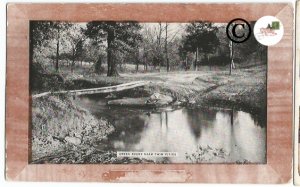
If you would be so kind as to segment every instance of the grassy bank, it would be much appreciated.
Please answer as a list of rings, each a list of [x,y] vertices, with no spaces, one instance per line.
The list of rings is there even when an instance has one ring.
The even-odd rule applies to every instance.
[[[90,88],[114,85],[140,80],[149,81],[149,84],[143,87],[120,92],[115,94],[118,98],[127,97],[132,97],[136,98],[141,97],[147,97],[155,93],[158,93],[170,96],[178,103],[185,105],[200,106],[214,106],[239,108],[252,113],[264,111],[266,107],[266,65],[259,65],[246,68],[234,69],[230,76],[228,70],[207,70],[180,72],[143,73],[133,74],[122,74],[121,77],[109,77],[92,74],[85,76],[74,76],[74,78],[68,79],[68,88],[71,89]]]
[[[73,101],[67,96],[64,97],[51,96],[47,97],[43,97],[32,100],[32,161],[35,161],[47,156],[55,155],[59,155],[63,152],[66,153],[74,150],[78,151],[78,149],[87,150],[91,148],[95,142],[100,141],[106,138],[106,136],[114,130],[113,126],[108,123],[103,119],[97,119],[84,109],[75,105]]]
[[[49,89],[49,83],[56,84],[55,80],[59,83],[59,87],[51,86],[56,90],[66,90],[91,88],[115,85],[140,80],[148,81],[150,83],[145,86],[110,94],[103,95],[100,97],[112,96],[117,99],[124,98],[135,98],[150,97],[152,94],[157,93],[173,97],[172,105],[185,105],[189,107],[222,107],[240,109],[253,114],[265,115],[266,107],[266,65],[261,65],[244,68],[234,69],[231,75],[225,70],[202,70],[198,71],[147,73],[125,74],[121,74],[121,77],[106,77],[105,75],[89,74],[74,74],[71,76],[65,77],[61,80],[46,73],[42,76],[40,76],[42,81],[35,87],[44,89],[34,91],[34,93],[40,93]],[[103,148],[95,145],[100,145],[103,140],[105,141],[107,136],[114,131],[112,124],[109,124],[106,119],[95,117],[88,111],[77,105],[69,95],[52,95],[44,97],[36,98],[32,100],[32,163],[43,163],[47,162],[54,163],[150,163],[154,161],[139,159],[117,158],[115,152],[111,151],[107,151]],[[189,157],[192,162],[199,162],[205,158],[192,156]],[[213,150],[212,155],[216,154]]]
[[[102,143],[107,141],[107,136],[114,131],[114,127],[104,119],[97,118],[90,114],[90,112],[76,105],[70,96],[59,97],[51,95],[53,96],[37,98],[32,101],[32,133],[31,142],[32,146],[30,162],[34,164],[51,163],[59,164],[62,163],[66,164],[70,163],[74,163],[78,164],[83,163],[110,163],[120,164],[129,163],[153,163],[153,161],[145,159],[117,157],[116,151],[106,150],[105,143]]]
[[[266,66],[258,66],[244,69],[240,69],[236,70],[229,76],[223,73],[218,74],[213,76],[208,76],[204,79],[198,78],[196,80],[213,83],[215,85],[203,93],[195,96],[196,103],[199,105],[220,106],[224,106],[234,108],[238,108],[251,113],[261,113],[266,111],[267,94],[266,71]]]

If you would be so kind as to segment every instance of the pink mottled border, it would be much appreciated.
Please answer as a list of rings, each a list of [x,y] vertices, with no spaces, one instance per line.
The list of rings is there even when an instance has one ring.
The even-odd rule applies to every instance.
[[[11,180],[42,181],[98,181],[121,182],[175,182],[228,183],[287,183],[291,178],[292,156],[292,120],[293,60],[293,6],[289,4],[260,4],[255,3],[251,4],[8,4],[7,9],[8,24],[7,29],[7,71],[6,94],[6,179]],[[267,164],[259,165],[211,164],[179,164],[157,165],[153,164],[141,165],[34,165],[28,164],[29,134],[29,62],[29,20],[53,20],[76,21],[107,20],[133,20],[147,22],[167,21],[174,22],[186,22],[196,20],[205,20],[215,22],[227,22],[238,17],[243,18],[249,21],[256,20],[265,15],[274,15],[282,21],[285,31],[283,39],[276,45],[268,48],[268,107],[267,116]]]

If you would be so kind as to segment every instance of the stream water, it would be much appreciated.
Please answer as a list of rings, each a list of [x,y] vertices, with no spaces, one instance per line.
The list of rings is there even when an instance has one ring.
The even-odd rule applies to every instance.
[[[116,130],[109,136],[105,146],[107,150],[118,151],[160,152],[176,152],[178,156],[168,158],[170,163],[187,163],[191,161],[185,156],[195,152],[199,146],[204,147],[208,146],[214,149],[221,149],[227,154],[226,159],[222,162],[231,163],[245,160],[252,163],[266,163],[266,133],[265,118],[263,121],[259,116],[250,114],[245,112],[222,108],[212,108],[208,109],[200,108],[186,108],[188,107],[175,108],[169,107],[156,109],[119,107],[106,106],[107,99],[86,96],[76,99],[79,104],[88,110],[97,117],[105,118],[113,124]],[[153,159],[162,159],[160,158],[150,158]]]

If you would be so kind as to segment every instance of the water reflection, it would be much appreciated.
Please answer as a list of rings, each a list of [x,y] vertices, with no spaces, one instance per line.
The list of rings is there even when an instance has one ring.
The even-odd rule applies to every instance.
[[[175,110],[168,108],[158,111],[121,108],[109,108],[105,105],[105,101],[101,102],[93,102],[89,99],[79,100],[83,106],[99,117],[106,117],[114,124],[116,131],[109,136],[108,143],[111,144],[110,149],[117,151],[144,151],[149,152],[153,151],[166,152],[178,152],[179,156],[175,157],[169,158],[172,163],[185,163],[189,161],[184,157],[186,153],[190,154],[195,152],[199,145],[205,147],[209,146],[213,148],[222,149],[229,155],[224,162],[233,162],[247,160],[253,163],[266,163],[266,130],[265,125],[258,123],[262,120],[255,119],[255,115],[251,115],[242,111],[235,111],[232,109],[193,109],[183,108]]]
[[[219,110],[213,112],[211,111],[206,114],[214,113],[214,116],[210,115],[202,115],[206,113],[202,112],[201,117],[199,115],[195,115],[194,112],[187,118],[191,118],[193,115],[198,117],[197,118],[198,122],[193,123],[195,120],[189,122],[195,126],[201,125],[201,136],[197,139],[197,143],[202,146],[208,145],[215,148],[223,148],[230,156],[228,162],[233,162],[237,160],[241,161],[245,159],[252,162],[265,162],[265,149],[266,133],[265,128],[256,125],[250,114],[241,111],[225,110]],[[186,113],[191,114],[191,111]]]

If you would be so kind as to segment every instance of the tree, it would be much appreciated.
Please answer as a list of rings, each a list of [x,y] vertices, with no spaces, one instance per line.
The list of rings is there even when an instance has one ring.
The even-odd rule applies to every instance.
[[[70,43],[71,53],[71,61],[72,59],[71,68],[71,72],[73,72],[76,60],[80,60],[82,63],[83,52],[83,48],[85,37],[84,39],[83,31],[81,26],[77,24],[73,24],[68,30],[67,36],[68,40],[69,45]]]
[[[167,68],[167,72],[169,72],[170,68],[169,60],[168,53],[168,25],[166,22],[165,27],[165,48],[166,60]]]
[[[208,61],[207,56],[208,53],[213,53],[216,49],[219,44],[219,42],[218,38],[216,34],[218,30],[218,28],[211,23],[207,22],[194,22],[187,25],[185,30],[186,34],[184,43],[183,47],[186,51],[195,53],[195,56],[194,67],[197,71],[198,62],[199,52],[204,54],[205,61]]]
[[[86,38],[85,36],[85,39],[83,43],[83,50],[81,56],[82,59],[90,64],[91,63],[93,63],[93,69],[95,73],[100,74],[104,72],[104,69],[103,65],[106,60],[106,48],[107,46],[102,43],[90,38]]]
[[[178,54],[177,49],[173,50],[174,47],[179,44],[181,40],[177,40],[181,37],[176,36],[183,30],[180,28],[180,24],[160,23],[153,23],[149,24],[142,24],[143,28],[142,30],[143,36],[143,40],[141,44],[143,53],[143,57],[142,61],[146,70],[151,63],[155,69],[158,65],[160,70],[162,66],[166,66],[167,71],[170,71],[172,65],[176,64],[178,60]]]
[[[249,39],[248,39],[242,43],[238,43],[234,44],[236,46],[234,50],[234,54],[236,62],[243,62],[249,60],[249,55],[254,54],[255,54],[259,57],[259,61],[260,61],[264,58],[266,63],[266,56],[265,58],[267,47],[262,45],[255,39],[254,34],[255,33],[251,32]],[[254,29],[255,22],[253,20],[250,24],[252,30]],[[241,29],[243,33],[243,28],[241,28],[237,27],[237,29]],[[238,33],[238,30],[237,31]]]
[[[30,38],[29,36],[30,43],[29,41],[30,48],[29,46],[30,50],[29,55],[30,63],[33,63],[34,49],[41,46],[44,41],[49,40],[52,36],[49,30],[51,27],[51,22],[49,21],[30,21],[30,26],[29,31],[30,29]]]
[[[185,43],[186,39],[184,37],[181,41],[181,43],[179,45],[178,50],[178,54],[180,58],[180,59],[183,63],[184,69],[187,70],[188,70],[188,59],[187,61],[188,56],[188,52],[186,48]]]
[[[154,35],[153,29],[150,28],[147,24],[143,24],[142,27],[143,27],[142,32],[142,37],[143,35],[141,46],[142,44],[143,52],[143,58],[144,70],[148,71],[148,66],[152,60],[154,55],[154,52],[156,48],[156,39]]]
[[[161,69],[161,64],[163,60],[162,53],[161,41],[162,37],[163,28],[161,23],[158,23],[159,27],[158,26],[157,42],[156,50],[157,54],[156,52],[157,55],[155,59],[158,62],[155,64],[159,64],[159,72]]]
[[[238,66],[246,66],[257,65],[258,62],[262,63],[266,63],[267,61],[267,47],[260,44],[255,38],[253,32],[252,32],[249,38],[245,41],[241,43],[234,43],[230,42],[225,33],[224,35],[226,38],[227,42],[232,43],[231,48],[229,44],[229,53],[231,57],[232,57],[230,61],[230,67],[234,69],[233,67],[238,64],[240,65]],[[240,27],[237,27],[237,32],[244,32],[244,28]],[[250,22],[251,29],[253,30],[254,28],[255,22],[253,21],[254,22]]]
[[[30,21],[30,54],[29,54],[31,63],[33,61],[34,51],[37,47],[41,47],[43,43],[48,42],[49,40],[50,43],[54,41],[55,41],[56,49],[56,55],[55,61],[56,59],[55,68],[57,73],[59,69],[58,65],[59,63],[59,55],[61,38],[65,38],[62,36],[64,35],[66,30],[70,27],[71,24],[65,22],[45,21]]]
[[[140,51],[138,47],[136,47],[132,53],[130,55],[132,54],[133,58],[134,63],[135,61],[136,67],[136,71],[137,73],[139,69],[139,65],[141,61],[140,55]]]
[[[53,35],[56,41],[56,58],[55,69],[57,73],[59,70],[59,54],[61,38],[64,38],[65,33],[66,35],[65,31],[68,30],[71,25],[72,24],[70,24],[66,22],[57,22],[53,21],[55,22],[50,22],[51,30],[52,28]]]
[[[163,23],[156,23],[154,24],[143,24],[143,29],[142,31],[143,35],[143,39],[141,44],[143,49],[143,57],[144,67],[147,68],[151,61],[155,69],[158,65],[160,70],[164,59],[163,54],[163,44],[164,44],[163,40],[163,36],[164,28],[162,24]]]
[[[232,50],[234,50],[233,46],[233,42],[231,41],[229,42],[230,54],[230,69],[229,74],[230,76],[232,72],[232,68],[233,70],[235,68],[234,61],[234,51]]]
[[[106,41],[107,43],[107,76],[118,76],[117,65],[117,60],[114,54],[116,51],[120,52],[127,51],[131,50],[136,47],[137,43],[141,40],[141,36],[139,32],[141,28],[137,22],[118,22],[110,21],[106,22],[102,21],[95,21],[87,23],[87,28],[85,32],[86,36],[95,40],[100,43]]]

